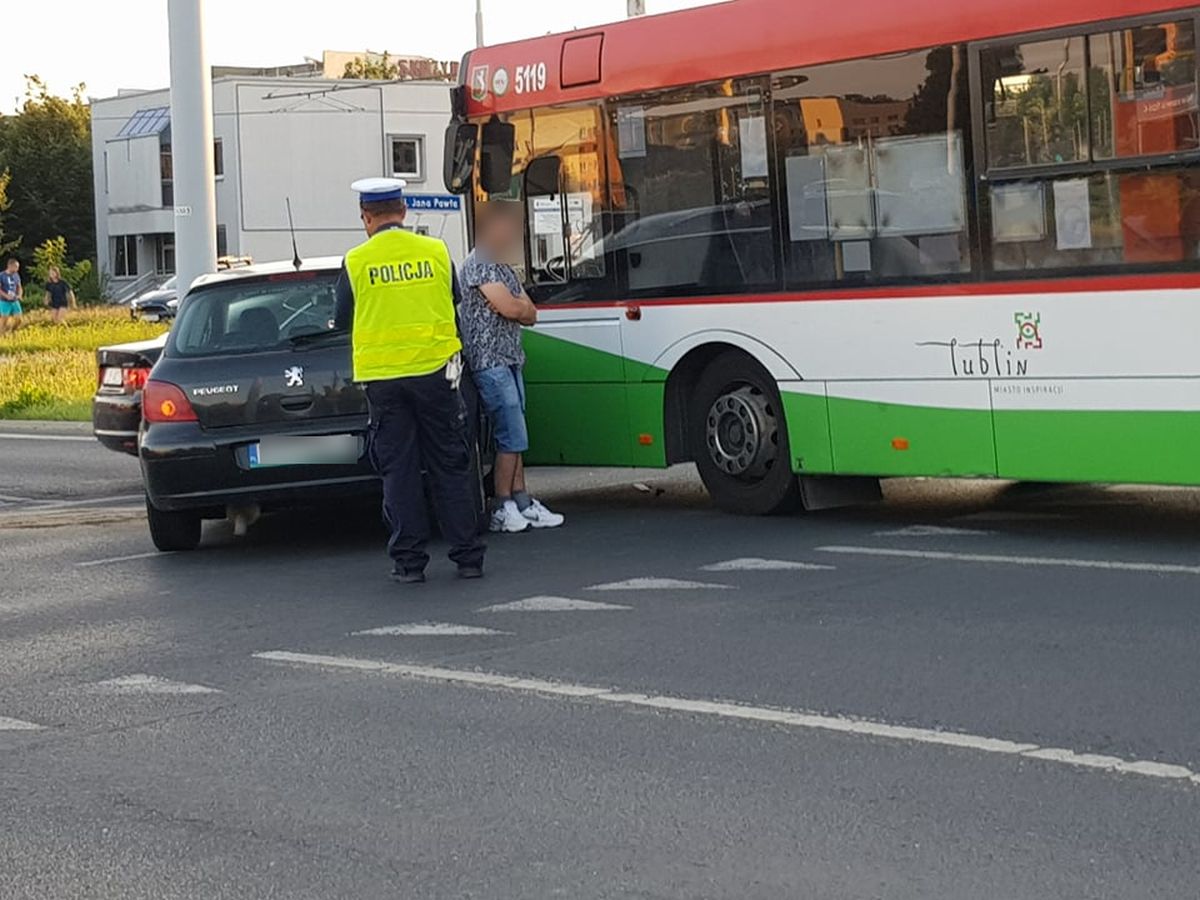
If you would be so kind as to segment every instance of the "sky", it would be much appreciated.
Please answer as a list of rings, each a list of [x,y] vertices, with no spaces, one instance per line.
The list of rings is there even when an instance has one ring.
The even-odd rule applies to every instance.
[[[305,0],[204,0],[209,62],[214,65],[269,66],[300,62],[307,56],[319,58],[322,50],[370,50],[456,60],[474,44],[474,0],[339,0],[323,3]],[[24,74],[39,74],[54,92],[64,94],[82,81],[89,97],[109,97],[122,88],[152,89],[169,85],[166,0],[121,0],[107,3],[94,0],[38,0],[20,3],[5,15],[5,36],[0,54],[0,114],[15,111],[24,92]],[[495,43],[616,20],[625,17],[626,0],[483,0],[486,43]],[[700,5],[706,0],[645,0],[648,14]]]

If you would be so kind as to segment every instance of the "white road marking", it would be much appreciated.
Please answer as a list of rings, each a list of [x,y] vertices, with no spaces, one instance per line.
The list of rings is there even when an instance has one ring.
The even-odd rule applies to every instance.
[[[985,536],[993,533],[983,530],[927,525],[911,525],[900,529],[880,531],[873,533],[877,536],[918,537],[937,536]]]
[[[843,546],[826,546],[816,548],[818,552],[872,556],[912,558],[942,561],[952,561],[1046,567],[1063,567],[1117,571],[1147,572],[1159,574],[1177,574],[1200,575],[1200,566],[1143,562],[1129,562],[1087,559],[1013,556],[896,549],[890,548]]]
[[[808,563],[785,560],[756,558],[739,558],[700,567],[702,571],[713,572],[742,571],[822,571],[835,570],[835,566],[822,564]]]
[[[138,673],[97,682],[87,686],[88,692],[125,695],[136,694],[174,695],[197,694],[211,694],[222,693],[220,690],[203,685],[178,682],[161,677],[142,673]]]
[[[564,597],[550,596],[534,596],[517,601],[485,607],[478,612],[555,612],[578,611],[625,611],[633,608],[628,606],[592,601],[578,600]]]
[[[626,693],[609,688],[456,669],[284,651],[254,652],[254,659],[327,669],[391,675],[473,687],[506,689],[574,699],[586,698],[622,706],[643,707],[729,719],[745,720],[800,729],[835,732],[912,743],[943,746],[978,752],[1029,758],[1052,764],[1107,770],[1114,773],[1172,780],[1186,780],[1200,787],[1200,774],[1182,765],[1081,753],[1066,749],[964,733],[895,725],[883,722],[785,709],[745,705],[724,701],[699,700],[640,693]]]
[[[92,436],[76,435],[48,435],[17,433],[0,433],[0,440],[54,441],[59,442],[78,442],[95,443],[96,439]]]
[[[732,585],[708,583],[669,578],[647,577],[640,577],[621,581],[594,585],[584,589],[591,591],[626,591],[649,590],[724,590],[735,589]]]
[[[158,557],[172,555],[178,551],[155,551],[142,553],[81,562],[76,563],[76,566],[85,568],[110,564]]]
[[[125,503],[133,501],[144,501],[144,494],[132,494],[73,500],[58,500],[38,501],[38,509],[46,509],[50,510],[86,506],[101,506],[105,504],[112,504]]]
[[[42,726],[25,721],[7,717],[0,716],[0,731],[36,731],[43,730]]]
[[[465,636],[504,635],[510,633],[487,628],[448,623],[430,622],[423,622],[381,627],[353,632],[351,636]]]

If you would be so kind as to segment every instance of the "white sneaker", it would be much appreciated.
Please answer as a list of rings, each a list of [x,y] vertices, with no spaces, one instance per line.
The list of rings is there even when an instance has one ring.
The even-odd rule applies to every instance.
[[[561,526],[565,521],[565,516],[552,512],[539,501],[534,499],[529,507],[522,511],[523,516],[533,528],[555,528]]]
[[[515,502],[509,500],[493,512],[489,525],[489,530],[493,533],[519,533],[531,528],[531,522],[519,510]]]

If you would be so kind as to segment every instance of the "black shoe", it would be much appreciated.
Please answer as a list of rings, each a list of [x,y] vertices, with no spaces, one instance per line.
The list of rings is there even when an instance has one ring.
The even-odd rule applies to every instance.
[[[483,577],[483,569],[481,565],[460,565],[458,568],[458,577],[462,579],[469,580],[479,579]]]
[[[393,569],[391,576],[392,580],[399,583],[408,584],[420,584],[426,582],[426,576],[424,570],[410,569],[405,569],[398,566]]]

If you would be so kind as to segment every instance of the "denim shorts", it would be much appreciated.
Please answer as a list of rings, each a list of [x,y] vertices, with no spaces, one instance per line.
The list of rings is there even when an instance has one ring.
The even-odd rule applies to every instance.
[[[473,378],[478,388],[481,401],[493,425],[498,453],[525,453],[528,449],[528,434],[524,415],[525,405],[525,387],[520,366],[499,366],[473,372]]]
[[[10,302],[0,300],[0,317],[6,317],[22,315],[22,307],[19,301]]]

